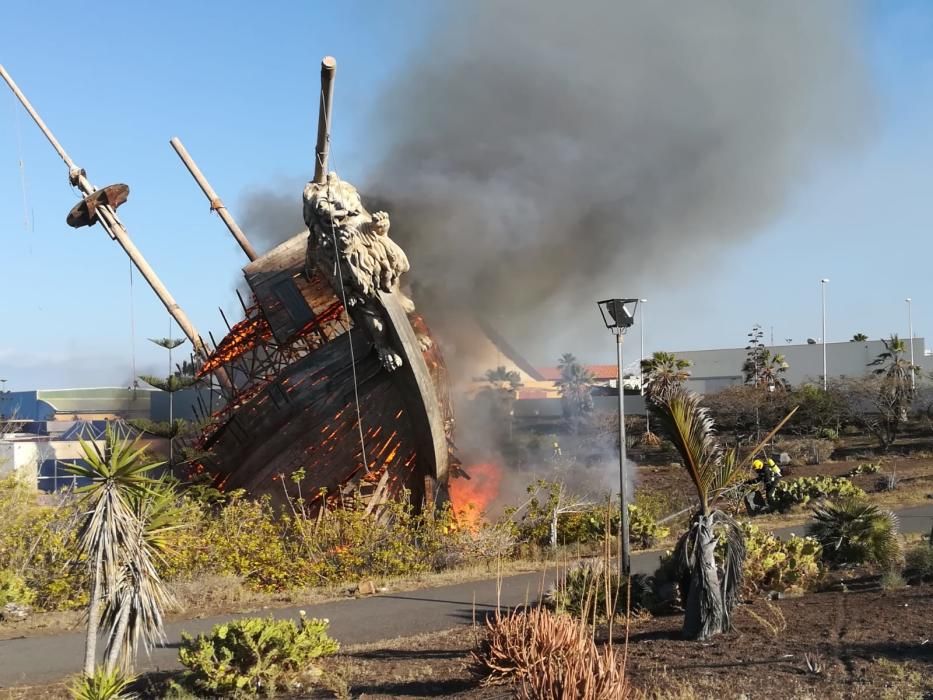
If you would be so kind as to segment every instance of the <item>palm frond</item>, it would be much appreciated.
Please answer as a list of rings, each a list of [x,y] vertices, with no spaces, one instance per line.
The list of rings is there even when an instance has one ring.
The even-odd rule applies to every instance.
[[[745,560],[747,552],[744,533],[739,523],[729,515],[722,511],[716,510],[711,515],[714,528],[720,533],[720,540],[723,544],[721,589],[725,612],[725,629],[729,629],[731,625],[731,614],[738,602],[743,580]]]
[[[673,387],[670,391],[656,399],[655,406],[663,431],[675,446],[697,490],[698,495],[705,513],[711,486],[720,467],[721,451],[715,437],[712,420],[706,408],[700,405],[700,396],[681,387]]]
[[[738,465],[738,470],[746,470],[755,458],[784,426],[796,412],[800,406],[796,406],[758,443],[752,449]]]

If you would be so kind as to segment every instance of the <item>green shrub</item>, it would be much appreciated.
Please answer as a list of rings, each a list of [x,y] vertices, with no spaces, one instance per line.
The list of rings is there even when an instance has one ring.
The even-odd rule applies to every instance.
[[[846,476],[851,477],[862,474],[874,474],[880,471],[880,465],[875,463],[862,463],[848,472]]]
[[[0,478],[0,570],[17,572],[27,588],[34,593],[32,603],[37,609],[48,610],[74,609],[85,606],[87,601],[86,567],[73,560],[79,512],[75,499],[68,494],[60,495],[58,506],[38,505],[35,490],[16,477]]]
[[[186,668],[185,683],[197,691],[213,695],[238,698],[272,694],[307,679],[313,680],[320,672],[312,663],[315,659],[336,653],[340,645],[327,634],[328,620],[306,619],[302,616],[299,626],[292,620],[246,618],[215,626],[209,635],[199,635],[196,639],[184,633],[178,657]]]
[[[922,542],[907,550],[905,554],[905,568],[904,572],[907,577],[912,580],[933,580],[933,545]]]
[[[662,501],[648,494],[638,494],[634,503],[629,503],[629,535],[633,549],[648,549],[670,534],[670,528],[658,524],[657,520],[664,515]],[[606,504],[593,504],[574,512],[562,513],[558,519],[557,540],[560,545],[598,543],[604,540],[606,527]],[[542,504],[533,498],[528,510],[517,528],[517,535],[520,541],[547,545],[550,537],[550,523],[553,504]],[[617,536],[619,529],[619,514],[616,506],[609,522],[611,536]]]
[[[796,505],[805,505],[812,500],[824,498],[857,498],[866,496],[864,490],[854,485],[849,478],[824,476],[802,477],[780,481],[776,486],[773,499],[777,509],[781,511],[785,511]]]
[[[632,610],[651,609],[653,599],[652,578],[638,574],[631,576],[631,599],[628,593],[625,580],[620,583],[619,571],[611,570],[607,575],[604,560],[590,560],[577,563],[570,567],[545,597],[545,604],[555,612],[568,614],[576,618],[583,618],[588,621],[605,620],[609,611],[615,614],[624,614],[627,603]]]
[[[9,603],[13,603],[23,605],[32,605],[35,600],[35,592],[28,586],[23,578],[16,573],[7,569],[0,570],[0,607]]]
[[[743,523],[742,528],[745,535],[746,547],[746,556],[744,572],[745,587],[751,591],[792,591],[799,592],[807,589],[819,578],[822,549],[818,541],[811,537],[799,537],[793,534],[788,540],[782,540],[752,524]]]
[[[128,690],[136,678],[124,675],[119,669],[109,672],[101,668],[97,668],[93,676],[81,676],[74,681],[69,689],[71,695],[74,700],[133,700],[138,696]]]
[[[808,527],[808,534],[814,537],[822,546],[823,560],[831,565],[838,566],[849,564],[872,564],[887,570],[892,568],[900,559],[900,546],[897,537],[897,521],[893,513],[880,510],[877,506],[859,498],[849,498],[836,502],[830,501],[815,509],[813,513],[814,521]]]
[[[652,547],[659,541],[667,537],[670,533],[670,529],[657,523],[657,514],[642,506],[637,503],[629,504],[630,528],[630,540],[634,549],[648,549]]]

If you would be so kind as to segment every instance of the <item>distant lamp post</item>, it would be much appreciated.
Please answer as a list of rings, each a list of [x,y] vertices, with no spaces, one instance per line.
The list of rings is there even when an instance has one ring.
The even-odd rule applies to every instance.
[[[911,380],[911,388],[913,392],[915,388],[914,351],[914,339],[912,323],[912,300],[909,296],[905,301],[908,307],[909,338],[910,346],[910,358],[911,368],[910,372]]]
[[[823,386],[825,392],[828,388],[827,359],[826,344],[826,285],[831,281],[827,278],[820,279],[821,287],[822,321],[822,342],[823,364]]]
[[[639,299],[610,299],[597,302],[605,325],[616,337],[617,346],[619,435],[621,526],[619,549],[621,575],[627,577],[630,573],[629,512],[628,514],[626,484],[628,471],[627,464],[625,429],[623,362],[623,335],[633,324]]]
[[[645,339],[646,311],[644,305],[648,301],[645,297],[639,300],[642,305],[640,316],[640,359],[639,368],[640,372],[639,387],[641,395],[644,397],[644,372],[645,350]],[[647,402],[645,402],[645,428],[646,434],[650,433],[650,423],[649,412]]]

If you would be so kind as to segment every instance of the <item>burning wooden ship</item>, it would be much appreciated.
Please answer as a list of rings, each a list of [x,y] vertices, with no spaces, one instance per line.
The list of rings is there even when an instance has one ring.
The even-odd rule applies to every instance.
[[[403,250],[390,238],[388,213],[367,211],[356,188],[327,170],[335,61],[329,57],[322,62],[320,111],[314,177],[304,189],[302,207],[307,230],[259,256],[178,139],[171,143],[251,261],[242,269],[252,294],[248,303],[241,298],[244,316],[221,341],[208,346],[131,241],[115,210],[129,194],[125,184],[97,189],[68,156],[1,65],[0,72],[68,166],[70,179],[86,195],[69,216],[71,226],[100,224],[121,245],[191,341],[201,361],[200,374],[222,398],[220,411],[205,411],[205,428],[198,441],[201,457],[191,468],[224,489],[241,488],[283,499],[288,484],[299,481],[302,493],[320,503],[335,503],[357,491],[373,504],[405,495],[417,506],[446,499],[448,478],[458,470],[452,442],[453,418],[443,358],[425,323],[399,285],[410,266]]]

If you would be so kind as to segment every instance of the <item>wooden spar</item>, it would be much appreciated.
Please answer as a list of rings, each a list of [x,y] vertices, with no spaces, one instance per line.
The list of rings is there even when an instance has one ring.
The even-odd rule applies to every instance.
[[[101,224],[110,237],[118,242],[190,341],[194,349],[202,359],[206,359],[209,354],[193,324],[140,252],[136,247],[114,209],[108,204],[101,204],[96,210]],[[84,170],[76,166],[73,161],[2,65],[0,65],[0,74],[69,169],[69,179],[87,197],[98,190],[88,179]],[[225,374],[217,376],[222,385],[230,384]]]
[[[169,142],[196,181],[210,202],[212,210],[216,211],[251,262],[258,258],[257,252],[233,218],[225,206],[182,143],[177,137],[173,137]]]
[[[316,146],[315,169],[313,182],[320,184],[326,181],[329,154],[333,92],[333,86],[336,67],[336,59],[327,55],[321,62],[321,87],[319,95],[320,105]]]

